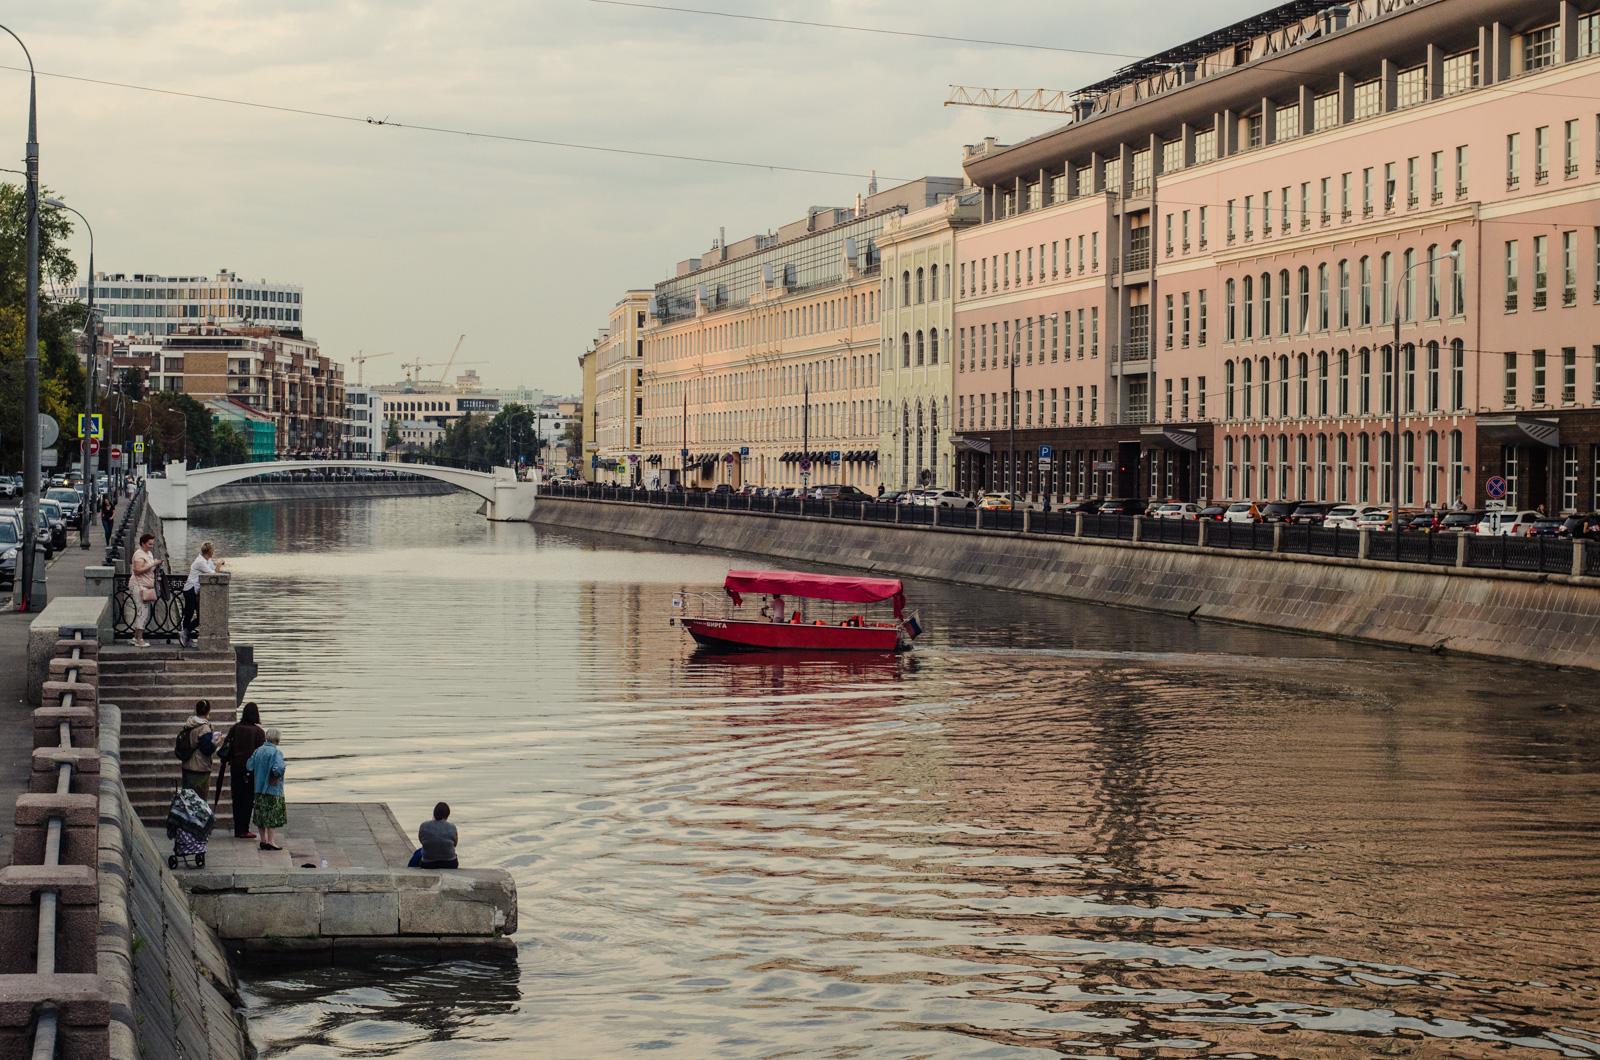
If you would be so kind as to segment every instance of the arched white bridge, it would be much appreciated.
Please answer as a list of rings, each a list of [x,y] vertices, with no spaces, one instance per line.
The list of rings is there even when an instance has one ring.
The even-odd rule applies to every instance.
[[[424,464],[353,460],[322,461],[299,460],[247,463],[189,470],[182,462],[168,463],[165,478],[149,478],[146,483],[151,509],[163,520],[187,520],[189,501],[222,486],[279,471],[332,470],[372,470],[403,473],[438,480],[483,498],[487,503],[485,511],[490,521],[526,521],[532,517],[537,495],[537,482],[518,480],[510,467],[496,467],[488,473]]]

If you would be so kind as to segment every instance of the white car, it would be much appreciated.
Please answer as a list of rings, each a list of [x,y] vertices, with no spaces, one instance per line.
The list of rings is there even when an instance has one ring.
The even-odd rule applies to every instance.
[[[1369,512],[1383,512],[1388,510],[1379,506],[1343,504],[1332,508],[1327,514],[1322,525],[1329,529],[1358,529],[1361,518]]]
[[[1525,537],[1529,535],[1533,523],[1544,516],[1533,510],[1491,510],[1486,512],[1483,518],[1478,524],[1476,533],[1483,536],[1508,536]]]
[[[1229,505],[1221,521],[1232,523],[1252,523],[1261,521],[1260,511],[1253,502],[1237,502]]]
[[[1199,505],[1192,503],[1169,502],[1158,505],[1153,512],[1154,519],[1169,519],[1193,521],[1198,519],[1200,510]]]
[[[976,507],[976,502],[971,498],[952,490],[928,490],[919,492],[919,499],[915,503],[941,508],[971,509]]]

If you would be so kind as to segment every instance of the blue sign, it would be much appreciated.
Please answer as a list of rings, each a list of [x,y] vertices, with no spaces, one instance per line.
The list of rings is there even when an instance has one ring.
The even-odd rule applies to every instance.
[[[743,457],[748,457],[750,454],[750,450],[748,446],[740,446],[739,456]]]
[[[680,450],[680,456],[682,460],[686,462],[689,457],[689,450],[685,448],[685,449]]]
[[[600,458],[596,455],[591,455],[591,468],[597,468],[600,466]]]
[[[1508,489],[1507,479],[1497,475],[1489,478],[1485,484],[1485,489],[1488,496],[1493,499],[1502,499],[1506,496]]]
[[[839,465],[842,460],[842,451],[830,451],[828,454],[828,460],[831,465]]]
[[[1038,451],[1039,460],[1050,460],[1053,456],[1053,447],[1046,445],[1040,445]]]

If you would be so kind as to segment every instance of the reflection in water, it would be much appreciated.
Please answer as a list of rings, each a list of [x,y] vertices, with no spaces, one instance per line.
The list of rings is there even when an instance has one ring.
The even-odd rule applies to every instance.
[[[909,587],[931,628],[911,655],[881,659],[702,655],[668,619],[675,590],[716,588],[730,559],[598,536],[484,523],[468,499],[445,497],[208,510],[196,527],[234,556],[237,635],[256,645],[264,673],[253,688],[292,756],[290,803],[296,799],[381,798],[410,826],[440,797],[453,803],[467,862],[505,866],[517,876],[523,913],[517,965],[301,972],[248,984],[258,1040],[278,1056],[599,1056],[656,1048],[690,1056],[1255,1055],[1600,1055],[1600,906],[1594,894],[1600,765],[1592,709],[1588,678],[1371,649],[937,584]]]

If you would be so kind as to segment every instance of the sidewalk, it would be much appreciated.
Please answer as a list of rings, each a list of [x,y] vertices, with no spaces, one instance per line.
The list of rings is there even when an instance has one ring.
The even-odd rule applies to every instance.
[[[0,613],[0,866],[10,864],[16,797],[27,790],[31,765],[33,704],[26,702],[26,682],[28,629],[37,613],[19,614],[7,610]],[[84,568],[103,563],[105,541],[97,525],[91,534],[91,548],[80,549],[76,532],[69,535],[68,548],[57,554],[47,567],[47,588],[50,596],[81,596],[84,592]]]

